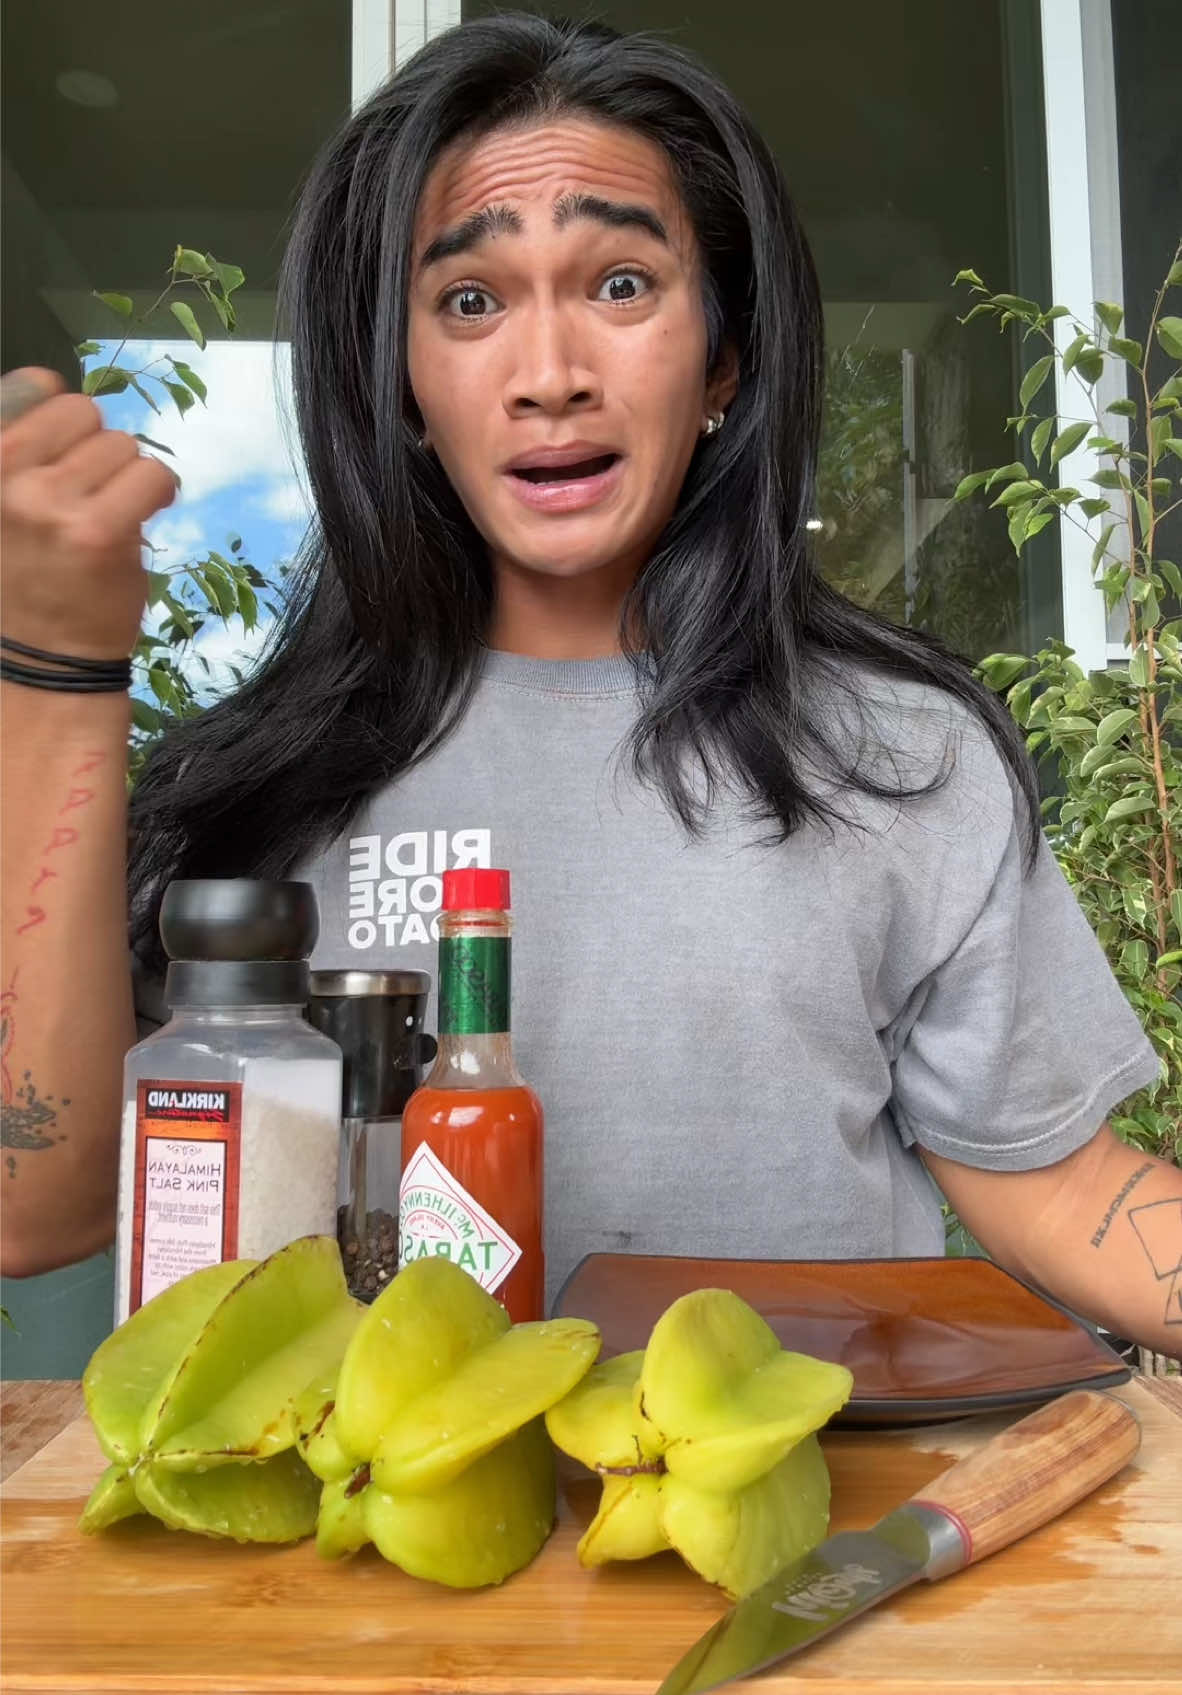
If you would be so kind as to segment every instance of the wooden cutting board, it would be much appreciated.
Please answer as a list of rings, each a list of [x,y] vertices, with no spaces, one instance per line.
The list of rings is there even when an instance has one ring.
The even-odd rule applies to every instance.
[[[558,1529],[535,1563],[498,1589],[464,1594],[418,1582],[385,1565],[371,1548],[344,1565],[321,1562],[310,1544],[274,1550],[215,1543],[135,1519],[93,1539],[76,1533],[77,1514],[103,1463],[86,1421],[78,1419],[10,1479],[2,1494],[3,1662],[3,1691],[260,1695],[650,1695],[679,1656],[724,1610],[724,1599],[671,1556],[588,1574],[577,1565],[573,1547],[594,1506],[595,1482],[569,1479],[562,1489]],[[750,1685],[752,1695],[1008,1695],[1028,1689],[1042,1695],[1182,1695],[1182,1421],[1135,1382],[1118,1392],[1143,1421],[1143,1448],[1133,1465],[1062,1519],[970,1570],[932,1586],[923,1582]],[[833,1530],[866,1526],[1017,1416],[1010,1415],[897,1432],[835,1431],[824,1440],[833,1480]]]

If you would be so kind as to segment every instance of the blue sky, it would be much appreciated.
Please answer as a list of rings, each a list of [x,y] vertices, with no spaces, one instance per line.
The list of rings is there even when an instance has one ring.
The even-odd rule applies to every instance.
[[[208,404],[195,403],[182,420],[168,394],[155,384],[144,382],[162,409],[158,417],[133,390],[100,398],[105,419],[114,427],[149,436],[174,450],[170,463],[183,479],[178,501],[144,528],[149,541],[164,550],[152,563],[154,570],[172,569],[212,550],[227,554],[229,536],[242,536],[245,558],[272,579],[280,562],[291,558],[306,528],[308,507],[294,463],[295,431],[288,411],[286,350],[268,342],[224,341],[200,349],[189,341],[129,341],[118,363],[135,371],[147,367],[173,379],[167,355],[185,362],[207,384]],[[265,638],[268,619],[263,612],[261,626],[248,638],[236,619],[227,627],[212,617],[197,639],[219,683],[230,683],[227,661],[247,666]],[[119,343],[107,341],[88,369],[114,355]]]

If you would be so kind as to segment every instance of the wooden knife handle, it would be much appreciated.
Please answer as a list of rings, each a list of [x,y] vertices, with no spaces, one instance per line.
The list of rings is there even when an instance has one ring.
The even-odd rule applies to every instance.
[[[1139,1420],[1125,1404],[1109,1395],[1093,1391],[1073,1391],[1026,1416],[936,1478],[908,1501],[908,1505],[929,1507],[951,1518],[966,1548],[966,1566],[992,1554],[1057,1516],[1117,1473],[1138,1452],[1141,1436]]]

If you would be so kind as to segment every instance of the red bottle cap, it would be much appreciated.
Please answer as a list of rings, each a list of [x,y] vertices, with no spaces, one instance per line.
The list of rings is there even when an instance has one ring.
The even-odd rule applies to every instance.
[[[465,868],[442,872],[442,907],[444,911],[510,911],[510,874],[507,870]]]

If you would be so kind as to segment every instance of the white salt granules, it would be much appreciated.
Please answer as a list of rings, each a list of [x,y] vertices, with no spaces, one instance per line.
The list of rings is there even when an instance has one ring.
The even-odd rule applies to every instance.
[[[194,1090],[242,1083],[237,1242],[220,1251],[225,1210],[233,1202],[220,1180],[221,1144],[184,1143],[184,1124],[178,1125],[175,1144],[155,1142],[153,1165],[141,1175],[145,1235],[141,1303],[189,1271],[224,1258],[262,1259],[305,1234],[335,1235],[338,1185],[340,1068],[330,1060],[255,1058],[227,1065],[225,1078],[193,1080]],[[124,1108],[120,1166],[115,1321],[120,1324],[129,1313],[136,1214],[136,1096],[132,1094]]]

